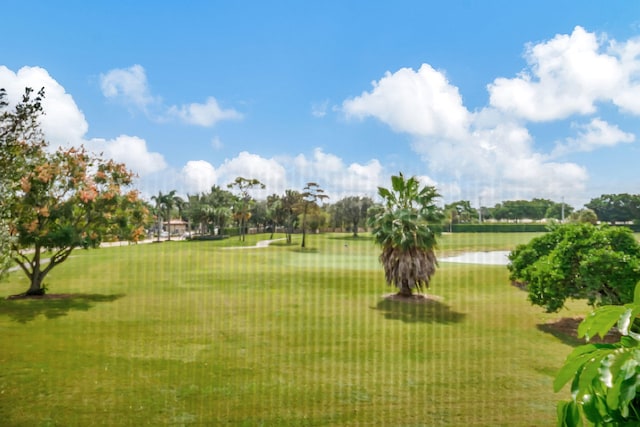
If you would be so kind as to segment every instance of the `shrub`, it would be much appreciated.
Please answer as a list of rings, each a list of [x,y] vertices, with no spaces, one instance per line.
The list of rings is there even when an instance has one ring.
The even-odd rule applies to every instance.
[[[592,306],[609,304],[618,305],[631,302],[634,286],[640,279],[640,246],[629,229],[625,227],[596,226],[582,223],[564,225],[553,227],[549,233],[533,239],[528,244],[520,245],[509,255],[510,279],[524,284],[529,293],[529,298],[532,303],[543,307],[549,312],[558,312],[568,298],[586,298]]]

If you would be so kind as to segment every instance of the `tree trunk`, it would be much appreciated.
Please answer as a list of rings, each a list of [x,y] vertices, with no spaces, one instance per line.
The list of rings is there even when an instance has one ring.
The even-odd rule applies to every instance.
[[[407,282],[405,280],[402,284],[398,293],[398,295],[405,297],[411,297],[412,295],[412,291]]]
[[[26,267],[23,267],[30,281],[30,286],[24,295],[44,295],[46,290],[42,287],[44,276],[45,276],[41,270],[41,249],[39,245],[36,245],[35,250],[33,261],[31,262],[32,272],[27,272]]]
[[[307,210],[307,206],[305,203],[305,207],[303,215],[302,226],[302,242],[301,247],[304,248],[305,248],[306,240],[306,218]]]
[[[25,294],[28,295],[45,295],[45,290],[42,285],[43,277],[40,273],[34,273],[30,278],[31,283],[29,288]]]

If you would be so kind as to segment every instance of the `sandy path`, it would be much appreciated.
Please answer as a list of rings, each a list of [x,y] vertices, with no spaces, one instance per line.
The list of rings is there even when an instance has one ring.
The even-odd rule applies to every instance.
[[[451,257],[439,258],[438,262],[462,263],[473,264],[496,265],[506,265],[509,263],[508,256],[511,251],[489,251],[485,252],[471,252]]]

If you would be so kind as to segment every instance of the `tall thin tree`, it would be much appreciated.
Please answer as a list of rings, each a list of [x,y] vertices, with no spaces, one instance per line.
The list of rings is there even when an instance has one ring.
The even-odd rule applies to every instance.
[[[325,194],[323,189],[316,182],[310,182],[303,188],[302,197],[303,208],[302,231],[303,236],[302,239],[301,247],[305,249],[306,243],[306,222],[307,214],[309,210],[312,206],[317,206],[317,202],[330,198]]]

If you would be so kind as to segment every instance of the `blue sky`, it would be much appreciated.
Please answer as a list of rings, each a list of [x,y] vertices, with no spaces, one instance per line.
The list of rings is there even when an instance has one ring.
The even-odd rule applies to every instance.
[[[335,201],[346,195],[375,195],[377,185],[388,186],[390,175],[401,171],[438,187],[446,202],[463,199],[490,206],[501,200],[544,197],[578,206],[603,193],[639,193],[640,77],[640,3],[633,1],[440,1],[271,1],[103,2],[11,0],[3,4],[3,23],[0,29],[0,84],[16,100],[25,86],[47,88],[43,127],[52,145],[83,145],[125,163],[139,175],[137,185],[146,196],[175,189],[183,195],[204,191],[214,184],[224,186],[239,176],[258,178],[268,186],[263,195],[301,188],[310,180],[319,183]]]

